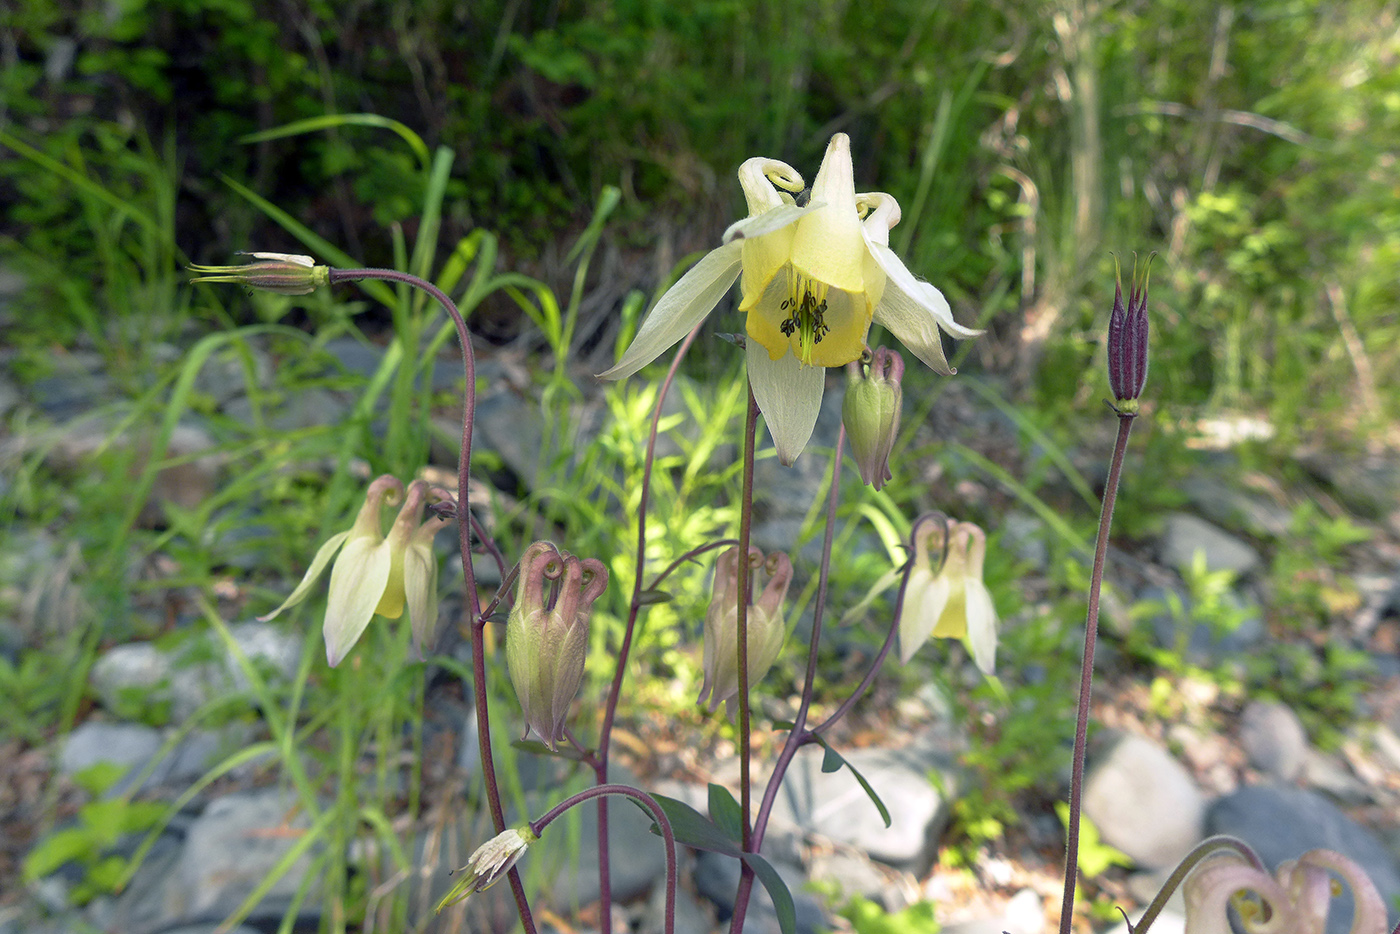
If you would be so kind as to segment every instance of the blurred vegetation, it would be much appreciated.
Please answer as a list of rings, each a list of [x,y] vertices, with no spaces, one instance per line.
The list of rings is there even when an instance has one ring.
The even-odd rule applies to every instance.
[[[6,361],[21,381],[45,376],[65,349],[97,352],[124,398],[109,399],[113,438],[134,425],[159,425],[147,457],[104,443],[90,475],[73,482],[44,469],[45,450],[26,451],[4,485],[0,513],[69,533],[83,544],[83,584],[102,622],[38,634],[47,653],[0,659],[0,689],[26,711],[15,734],[32,746],[79,717],[98,646],[189,622],[218,626],[230,579],[272,602],[319,541],[349,522],[367,471],[409,475],[451,436],[433,416],[458,404],[433,383],[434,352],[453,340],[436,309],[389,288],[291,298],[184,286],[183,262],[229,263],[236,250],[310,251],[331,262],[412,268],[457,297],[482,340],[520,343],[553,368],[523,377],[540,399],[536,472],[513,488],[502,456],[483,447],[475,464],[502,494],[488,506],[508,547],[550,532],[577,554],[606,556],[616,580],[631,580],[640,467],[657,387],[638,379],[606,390],[607,426],[583,445],[578,374],[600,370],[688,256],[711,247],[744,206],[733,172],[753,154],[785,159],[811,178],[832,132],[852,134],[858,187],[893,192],[905,212],[891,244],[988,337],[959,347],[960,384],[1014,428],[1008,451],[962,435],[924,444],[947,384],[911,371],[894,483],[877,496],[846,477],[832,589],[838,616],[903,556],[897,544],[914,513],[937,506],[990,527],[1014,508],[1038,518],[1047,558],[1033,569],[1006,528],[996,532],[986,574],[1005,620],[1000,677],[971,687],[941,663],[927,680],[969,726],[972,788],[958,803],[959,834],[971,849],[999,836],[1025,802],[1057,795],[1069,735],[1096,480],[1080,473],[1108,450],[1097,430],[1105,391],[1100,345],[1111,301],[1113,253],[1153,252],[1150,415],[1136,438],[1118,526],[1128,541],[1151,535],[1162,511],[1180,505],[1190,457],[1183,440],[1198,415],[1248,412],[1274,425],[1273,454],[1313,441],[1350,451],[1395,434],[1400,415],[1400,9],[1395,0],[1113,3],[1057,0],[1027,9],[954,1],[617,0],[613,2],[237,0],[15,1],[0,13],[0,261],[28,281],[4,322]],[[653,480],[649,561],[660,563],[732,529],[737,472],[732,455],[744,408],[733,358],[697,344],[663,425],[673,443]],[[422,733],[422,687],[397,636],[373,627],[375,669],[309,679],[307,708],[337,711],[341,739],[304,753],[278,741],[281,758],[314,802],[322,776],[353,773],[352,738],[374,731],[383,809],[417,809],[384,792],[406,721]],[[689,568],[666,582],[677,601],[650,609],[636,649],[650,667],[623,716],[657,709],[710,744],[730,727],[695,712],[697,622],[676,609],[705,603],[704,572]],[[1274,541],[1269,583],[1287,629],[1323,633],[1352,589],[1325,574],[1367,530],[1299,508],[1294,535]],[[1355,711],[1359,659],[1343,645],[1283,645],[1217,677],[1317,709],[1314,731]],[[153,528],[138,523],[176,425],[190,413],[208,419],[229,482],[197,507],[169,507]],[[339,425],[278,425],[278,404],[329,389],[355,395]],[[207,364],[230,365],[245,383],[249,416],[235,419],[201,394],[197,377]],[[850,680],[851,663],[879,639],[872,623],[823,651],[823,699]],[[601,686],[626,608],[620,586],[597,610],[590,676]],[[1129,664],[1169,679],[1202,674],[1140,632],[1121,641]],[[1226,581],[1191,578],[1192,618],[1226,630],[1236,623]],[[344,336],[388,346],[370,375],[328,364],[327,342]],[[928,930],[934,922],[921,907],[884,920],[853,900],[844,913],[857,930]],[[92,865],[105,865],[107,824],[92,820],[75,839]],[[369,714],[358,705],[363,684],[389,684],[396,703]],[[364,816],[347,802],[326,833],[350,836]],[[776,671],[759,690],[785,698],[797,674]],[[286,698],[260,687],[260,710],[275,710]],[[275,372],[259,374],[253,348],[276,358]],[[874,527],[885,552],[857,547]],[[1244,449],[1249,469],[1272,455]],[[296,709],[273,735],[293,735]],[[164,570],[137,574],[156,555]]]
[[[427,180],[397,140],[358,126],[248,144],[245,137],[305,118],[360,112],[392,116],[455,155],[442,216],[447,245],[479,227],[502,237],[505,266],[539,274],[554,286],[567,274],[561,250],[586,223],[605,185],[619,186],[623,201],[607,236],[610,263],[595,275],[593,313],[606,317],[632,285],[650,289],[680,255],[708,245],[742,205],[732,172],[753,153],[783,158],[811,174],[829,134],[842,129],[854,137],[859,182],[898,193],[906,213],[894,244],[962,310],[988,316],[996,339],[980,347],[972,363],[1015,372],[1049,399],[1098,394],[1083,387],[1106,308],[1109,251],[1158,250],[1154,294],[1161,395],[1180,405],[1265,406],[1290,435],[1322,427],[1320,416],[1341,410],[1369,422],[1397,414],[1400,193],[1393,143],[1400,135],[1400,94],[1395,3],[1370,0],[1342,5],[1290,0],[1254,4],[1050,2],[1024,12],[967,2],[659,2],[290,2],[270,7],[247,0],[154,0],[104,4],[22,0],[4,15],[1,131],[133,205],[123,223],[172,234],[180,258],[223,262],[234,250],[286,241],[219,177],[238,180],[367,264],[392,265],[392,224],[415,225]],[[28,157],[0,161],[4,252],[45,275],[31,300],[59,339],[87,330],[119,283],[80,190]],[[483,311],[507,337],[518,333],[518,318],[500,298]],[[146,288],[172,287],[149,267]],[[168,267],[172,249],[143,249]]]

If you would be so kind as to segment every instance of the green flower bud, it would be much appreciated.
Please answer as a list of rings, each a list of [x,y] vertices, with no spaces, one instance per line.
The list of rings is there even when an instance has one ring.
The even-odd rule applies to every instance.
[[[558,550],[550,542],[536,542],[528,548],[520,564],[517,596],[507,622],[506,647],[508,670],[527,723],[526,736],[531,730],[553,751],[563,736],[568,709],[578,691],[583,674],[592,604],[607,586],[608,570],[596,559],[583,560]]]
[[[265,252],[238,253],[252,257],[257,261],[237,266],[212,266],[190,265],[190,271],[205,274],[191,281],[198,282],[229,282],[240,283],[252,288],[288,295],[308,294],[329,283],[330,266],[317,266],[311,256]]]
[[[707,703],[712,714],[723,701],[731,708],[739,690],[738,664],[739,550],[735,546],[722,553],[716,564],[711,601],[705,613],[703,661],[704,679],[698,703]],[[765,560],[758,548],[751,548],[749,562],[752,570],[763,569],[769,578],[757,602],[750,602],[747,617],[747,656],[748,680],[750,687],[763,677],[777,659],[785,634],[783,604],[792,576],[791,563],[787,555],[776,551]]]
[[[891,477],[888,460],[899,430],[902,402],[901,382],[904,369],[902,359],[898,353],[880,347],[875,350],[866,375],[864,363],[857,361],[847,365],[850,379],[843,403],[843,421],[862,480],[879,491]]]

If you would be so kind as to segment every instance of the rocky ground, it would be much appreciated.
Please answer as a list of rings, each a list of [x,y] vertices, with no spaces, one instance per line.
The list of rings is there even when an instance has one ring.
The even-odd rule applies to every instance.
[[[1181,491],[1185,504],[1114,554],[1094,717],[1099,724],[1084,805],[1103,840],[1132,859],[1085,886],[1090,897],[1129,909],[1144,904],[1169,868],[1205,835],[1230,832],[1250,842],[1272,864],[1320,845],[1360,862],[1387,900],[1400,898],[1400,469],[1394,458],[1351,462],[1300,453],[1301,487],[1286,489],[1244,472],[1224,441],[1203,425],[1199,468]],[[19,868],[47,808],[73,827],[87,798],[72,779],[95,762],[113,762],[124,776],[108,797],[139,786],[138,798],[168,803],[187,791],[212,764],[266,736],[258,722],[190,726],[186,719],[210,698],[243,689],[242,674],[223,644],[211,638],[173,651],[152,640],[102,645],[75,728],[64,736],[6,735],[0,756],[0,934],[97,930],[143,934],[212,932],[290,848],[304,822],[262,759],[246,762],[192,795],[124,893],[70,906],[84,875],[74,863],[30,886],[21,885]],[[936,901],[943,932],[1037,934],[1056,922],[1059,906],[1061,826],[1051,812],[1036,809],[962,868],[945,859],[952,808],[969,779],[960,762],[969,739],[934,691],[881,698],[894,713],[845,736],[845,750],[897,817],[887,829],[848,771],[824,773],[819,754],[800,755],[786,781],[766,850],[796,896],[800,932],[849,927],[831,909],[858,894],[894,912],[921,900]],[[88,416],[118,392],[95,353],[56,350],[53,374],[27,384],[0,367],[1,496],[20,462],[71,475],[112,435],[111,420]],[[81,570],[64,528],[52,520],[21,516],[5,531],[0,583],[0,652],[12,667],[42,647],[42,635],[82,615]],[[474,722],[459,687],[441,682],[429,693],[428,821],[405,831],[421,864],[413,910],[421,918],[479,833],[452,804],[476,770]],[[1334,642],[1364,655],[1355,716],[1312,742],[1295,693],[1257,685],[1245,696],[1197,674],[1240,655],[1267,655],[1285,638],[1316,656]],[[1324,633],[1300,633],[1275,616],[1270,555],[1303,500],[1317,502],[1319,520],[1349,514],[1374,535],[1315,573],[1339,594],[1335,624]],[[738,772],[730,749],[703,748],[644,721],[630,724],[622,768],[645,787],[704,807],[707,781],[733,784]],[[1125,652],[1126,608],[1141,600],[1192,599],[1182,584],[1201,555],[1207,570],[1235,572],[1224,600],[1239,613],[1229,633],[1165,611],[1140,621],[1156,645],[1178,647],[1192,664],[1155,686]],[[613,879],[632,931],[659,931],[662,862],[646,821],[628,807],[615,807]],[[482,400],[478,438],[528,483],[535,466],[536,411],[510,385],[518,366],[503,356],[481,363],[493,387]],[[160,477],[148,512],[155,523],[165,502],[189,508],[225,483],[213,430],[193,417],[179,428],[171,451],[185,459]],[[738,869],[732,859],[685,853],[679,931],[716,931],[731,906]],[[927,430],[933,437],[974,428],[979,448],[1017,473],[1016,429],[954,383]],[[262,608],[241,607],[227,620],[239,649],[271,677],[292,677],[308,644],[302,633],[252,619]],[[787,547],[826,465],[809,456],[788,474],[755,538],[764,548]],[[1012,507],[1002,539],[1026,558],[1029,591],[1047,572],[1047,533],[1039,519]],[[557,930],[586,930],[597,887],[585,868],[560,865],[549,890],[558,906],[580,905],[578,922],[551,921]],[[325,390],[268,414],[281,427],[337,423],[351,404],[349,395]],[[226,416],[248,411],[237,362],[219,357],[201,376],[200,388]],[[239,931],[275,929],[310,862],[304,859],[273,888]],[[344,339],[327,347],[341,370],[365,373],[377,364],[376,350]],[[128,716],[132,692],[169,710],[165,725],[153,727]],[[841,395],[828,395],[815,444],[835,438]],[[532,784],[545,788],[559,776],[554,760],[529,763]],[[749,931],[777,931],[771,908],[760,894]],[[1107,455],[1107,442],[1081,451],[1086,471]],[[1154,930],[1181,931],[1179,902]],[[277,362],[258,350],[257,367],[270,374]],[[582,854],[595,829],[584,816]],[[115,443],[141,443],[135,426]],[[1116,918],[1082,922],[1106,931]],[[127,852],[140,835],[115,841]]]

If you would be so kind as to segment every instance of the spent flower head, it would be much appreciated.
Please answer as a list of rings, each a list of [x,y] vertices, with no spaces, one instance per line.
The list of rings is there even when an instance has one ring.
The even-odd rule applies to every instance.
[[[1116,409],[1122,414],[1136,414],[1149,367],[1148,341],[1149,337],[1149,322],[1147,314],[1148,286],[1153,255],[1149,256],[1139,282],[1136,255],[1126,308],[1123,301],[1121,272],[1115,255],[1116,282],[1114,303],[1110,318],[1107,349],[1110,390],[1114,396]]]
[[[907,664],[920,647],[931,637],[965,639],[977,667],[987,676],[994,672],[998,621],[991,595],[982,579],[986,545],[985,533],[975,523],[925,522],[917,524],[914,532],[914,563],[909,576],[899,628],[900,661]],[[930,549],[936,542],[940,551],[940,563],[936,569],[931,566]]]
[[[938,373],[952,375],[942,348],[940,330],[965,339],[982,333],[956,324],[944,295],[931,285],[915,278],[888,245],[890,231],[902,217],[897,201],[889,193],[856,193],[849,137],[838,133],[832,137],[806,203],[797,203],[804,186],[802,176],[788,164],[767,157],[745,160],[738,173],[750,214],[726,230],[721,246],[710,252],[659,299],[620,361],[600,377],[617,380],[632,375],[673,345],[706,318],[742,274],[740,310],[746,315],[746,363],[749,381],[783,464],[791,464],[810,439],[821,404],[826,367],[842,366],[861,357],[872,320],[893,332],[907,348]]]
[[[191,265],[189,270],[202,274],[191,282],[228,282],[239,283],[255,289],[290,295],[308,294],[329,283],[330,267],[317,265],[311,256],[266,252],[238,253],[253,258],[253,262],[235,266],[213,266]]]
[[[525,825],[507,830],[488,841],[472,853],[464,867],[458,871],[462,875],[436,907],[435,912],[440,912],[444,909],[492,886],[514,866],[538,838],[529,825]]]
[[[531,729],[552,751],[563,737],[566,717],[583,677],[592,604],[606,589],[609,574],[598,559],[583,560],[558,550],[551,542],[533,542],[520,561],[518,592],[507,622],[506,647],[508,670],[527,723],[526,736]]]
[[[901,419],[903,362],[898,353],[879,346],[874,352],[868,364],[863,360],[851,362],[847,367],[850,377],[843,402],[843,421],[862,480],[879,491],[892,476],[889,467],[889,457],[898,434]]]
[[[1332,898],[1341,891],[1333,876],[1349,885],[1354,901],[1350,934],[1387,934],[1387,908],[1371,881],[1359,865],[1334,851],[1313,849],[1296,859],[1281,863],[1273,876],[1233,849],[1217,851],[1196,866],[1187,878],[1183,888],[1186,934],[1231,934],[1232,928],[1227,908],[1235,907],[1245,934],[1325,934]]]
[[[436,516],[421,520],[428,487],[422,480],[411,483],[406,494],[400,480],[385,474],[372,482],[352,528],[337,534],[321,546],[300,583],[282,604],[261,619],[266,621],[306,599],[333,557],[326,613],[323,628],[328,664],[334,667],[348,654],[375,614],[397,620],[407,607],[414,638],[420,650],[430,641],[436,629],[438,606],[437,584],[438,568],[431,544],[436,533],[451,523]],[[402,498],[403,504],[387,536],[382,531],[381,514],[384,506],[397,504]]]
[[[716,562],[711,601],[707,609],[704,624],[703,662],[704,680],[698,701],[712,713],[725,701],[730,713],[739,690],[738,635],[739,585],[739,548],[735,546],[724,551]],[[750,547],[749,566],[753,571],[762,570],[768,578],[757,600],[748,602],[747,621],[747,674],[750,687],[762,678],[776,660],[785,636],[783,605],[792,577],[792,565],[786,553],[774,552],[765,559],[759,549]],[[757,587],[751,574],[750,587]]]

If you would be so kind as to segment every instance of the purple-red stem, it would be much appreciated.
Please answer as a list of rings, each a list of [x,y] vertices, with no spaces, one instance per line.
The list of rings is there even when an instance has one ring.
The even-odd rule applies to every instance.
[[[392,281],[418,288],[432,296],[442,305],[454,322],[461,347],[465,379],[462,429],[457,478],[457,525],[466,599],[473,622],[470,627],[475,705],[481,758],[488,802],[496,833],[505,832],[505,820],[494,767],[487,704],[484,638],[484,626],[471,557],[470,539],[469,474],[475,401],[475,375],[474,356],[470,335],[460,311],[449,297],[434,285],[418,277],[392,269],[367,268],[346,270],[330,269],[328,279],[329,284],[367,279]],[[508,877],[526,934],[537,934],[518,870],[512,866]],[[417,348],[404,348],[410,353]]]
[[[1069,934],[1072,922],[1078,868],[1077,864],[1081,802],[1099,608],[1099,601],[1109,533],[1127,445],[1135,414],[1119,412],[1118,432],[1102,503],[1093,568],[1089,590],[1074,749],[1073,753],[1066,850],[1065,882],[1059,930],[1060,934]]]
[[[623,795],[637,800],[652,813],[663,838],[666,852],[666,898],[664,912],[664,934],[674,934],[675,902],[678,868],[673,830],[665,813],[651,796],[628,785],[602,783],[578,793],[559,803],[538,820],[531,823],[531,831],[538,837],[547,825],[573,806],[596,796],[602,802],[609,795]],[[604,836],[603,829],[600,824],[600,837]]]
[[[641,607],[642,580],[645,568],[645,553],[647,508],[655,451],[663,405],[682,361],[699,332],[698,326],[682,341],[658,394],[646,450],[638,510],[638,538],[634,584],[628,617],[618,655],[613,679],[607,696],[603,721],[600,728],[596,753],[591,762],[599,787],[607,784],[611,733],[636,623]],[[597,803],[599,836],[598,863],[600,902],[600,934],[611,934],[611,905],[609,835],[609,816],[606,796],[600,796]]]

